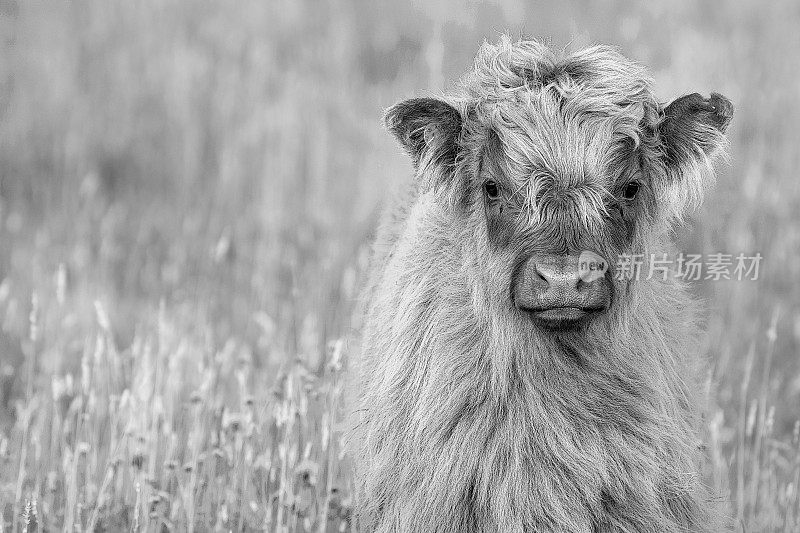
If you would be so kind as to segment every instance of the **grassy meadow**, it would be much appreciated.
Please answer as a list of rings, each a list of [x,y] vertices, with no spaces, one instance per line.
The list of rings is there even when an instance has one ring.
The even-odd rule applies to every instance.
[[[693,287],[706,304],[706,335],[697,355],[708,358],[707,480],[727,503],[739,532],[800,532],[800,193],[798,137],[800,82],[800,5],[790,0],[727,2],[435,2],[272,0],[268,2],[155,1],[46,3],[0,0],[0,531],[349,531],[355,528],[349,463],[342,446],[342,389],[359,324],[355,310],[377,211],[393,181],[410,170],[410,164],[380,124],[381,110],[404,97],[440,93],[468,67],[480,42],[501,32],[550,39],[556,46],[610,43],[651,67],[663,101],[685,93],[720,91],[738,106],[730,134],[730,157],[705,205],[679,236],[685,252],[763,254],[758,281],[697,281]]]

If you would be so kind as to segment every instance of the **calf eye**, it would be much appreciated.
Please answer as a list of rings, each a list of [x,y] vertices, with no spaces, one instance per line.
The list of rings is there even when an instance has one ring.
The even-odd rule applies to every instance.
[[[640,184],[635,181],[629,183],[624,187],[623,192],[623,198],[628,200],[632,200],[638,192],[640,188]]]
[[[499,196],[499,190],[497,184],[493,181],[489,180],[484,183],[484,189],[486,196],[490,199],[497,199]]]

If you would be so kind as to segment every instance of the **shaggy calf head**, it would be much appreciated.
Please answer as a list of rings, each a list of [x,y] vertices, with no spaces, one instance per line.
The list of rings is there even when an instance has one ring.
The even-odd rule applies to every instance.
[[[423,97],[402,102],[389,109],[384,121],[413,158],[421,190],[433,195],[453,222],[463,228],[460,253],[482,273],[480,284],[493,313],[504,312],[518,319],[531,319],[542,331],[559,332],[579,329],[626,306],[625,294],[635,289],[635,280],[615,280],[611,268],[585,274],[586,260],[614,266],[619,255],[666,251],[670,226],[699,201],[711,176],[710,165],[724,144],[724,133],[732,117],[732,104],[720,94],[682,96],[664,108],[653,96],[645,69],[607,47],[594,47],[563,57],[533,41],[512,43],[504,37],[497,45],[483,44],[472,72],[463,79],[458,92],[445,100]]]

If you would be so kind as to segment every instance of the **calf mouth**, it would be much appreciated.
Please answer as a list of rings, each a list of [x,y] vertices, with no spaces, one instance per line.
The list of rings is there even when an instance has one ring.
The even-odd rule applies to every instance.
[[[522,310],[530,316],[535,323],[549,330],[572,330],[577,329],[586,323],[593,317],[605,311],[605,307],[558,306],[554,307],[523,308]]]

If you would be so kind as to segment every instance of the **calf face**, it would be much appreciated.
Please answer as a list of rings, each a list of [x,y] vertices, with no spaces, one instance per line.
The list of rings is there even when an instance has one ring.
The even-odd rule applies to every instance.
[[[551,331],[574,330],[624,304],[636,280],[614,278],[613,267],[621,255],[664,251],[671,224],[702,199],[713,157],[720,152],[733,107],[726,98],[713,92],[709,99],[693,93],[662,107],[654,98],[645,70],[608,47],[594,47],[563,58],[535,42],[486,46],[479,52],[474,72],[463,80],[461,93],[450,101],[428,98],[407,100],[387,110],[385,123],[411,155],[423,190],[430,191],[458,223],[470,229],[468,247],[496,308],[530,319],[538,326]],[[613,266],[597,277],[580,275],[581,253],[597,257]]]

